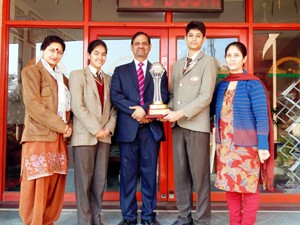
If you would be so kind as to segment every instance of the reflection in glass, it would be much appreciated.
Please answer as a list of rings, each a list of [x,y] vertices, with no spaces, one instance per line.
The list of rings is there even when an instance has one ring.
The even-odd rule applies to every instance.
[[[165,17],[165,13],[163,12],[117,12],[116,7],[116,1],[109,0],[103,1],[96,0],[92,0],[92,21],[123,21],[121,22],[130,21],[139,21],[160,22],[164,22]]]
[[[101,39],[105,41],[106,44],[108,49],[108,53],[106,62],[103,67],[103,69],[107,74],[112,75],[114,71],[115,67],[116,67],[123,64],[131,62],[133,59],[133,55],[130,48],[131,41],[131,37],[123,37],[125,38],[119,37],[110,38],[104,37],[106,38]],[[151,38],[151,41],[152,47],[150,52],[148,58],[150,62],[159,62],[159,52],[160,40],[157,38]]]
[[[20,175],[21,153],[21,146],[19,143],[23,127],[24,113],[24,105],[22,100],[21,71],[24,61],[24,54],[26,54],[24,51],[24,29],[10,29],[9,38],[9,43],[8,78],[8,86],[7,119],[7,128],[6,135],[7,140],[6,147],[7,151],[6,152],[6,173],[5,190],[7,191],[11,190],[15,191],[19,191],[20,183]]]
[[[268,23],[266,22],[283,23],[299,23],[300,21],[299,11],[300,9],[300,1],[298,0],[288,0],[283,1],[273,0],[262,0],[258,1],[253,1],[253,5],[254,11],[253,9],[254,17],[254,22],[261,22]]]
[[[70,0],[56,1],[34,0],[10,0],[10,20],[50,20],[79,21],[83,21],[83,1],[79,0]]]
[[[292,132],[295,125],[300,123],[300,84],[299,80],[300,76],[300,31],[256,31],[254,37],[254,72],[265,84],[269,92],[270,101],[275,100],[277,106],[273,105],[275,109],[277,133],[277,139],[275,144],[278,155],[275,161],[275,183],[276,191],[291,193],[300,193],[300,137],[295,136]],[[276,40],[276,55],[272,52],[272,47],[267,51],[264,57],[262,57],[262,50],[271,33],[278,33],[279,35]],[[276,57],[276,83],[273,79],[273,57]],[[273,94],[273,88],[277,89],[275,97]]]

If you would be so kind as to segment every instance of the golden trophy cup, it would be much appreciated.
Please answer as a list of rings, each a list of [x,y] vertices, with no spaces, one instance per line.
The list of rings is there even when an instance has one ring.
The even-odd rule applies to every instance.
[[[154,91],[153,104],[150,104],[149,108],[147,112],[147,117],[150,118],[157,118],[162,117],[167,114],[170,110],[171,109],[167,108],[167,105],[163,103],[161,95],[161,79],[163,75],[165,72],[165,70],[162,64],[158,62],[156,62],[151,65],[151,67],[150,72],[152,76],[154,84]]]

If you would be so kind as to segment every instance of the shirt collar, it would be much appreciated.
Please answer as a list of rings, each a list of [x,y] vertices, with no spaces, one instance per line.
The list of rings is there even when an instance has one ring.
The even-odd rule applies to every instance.
[[[134,59],[134,62],[137,69],[138,69],[139,66],[138,65],[140,62],[138,60]],[[147,64],[148,59],[147,61],[147,59],[141,62],[145,65],[143,65],[143,69],[146,68]]]
[[[90,70],[93,74],[95,76],[97,76],[96,73],[98,70],[92,66],[90,65],[88,65]],[[102,70],[99,71],[102,73]]]
[[[191,57],[189,58],[192,58],[192,60],[195,60],[196,56],[197,57],[201,50],[200,50],[197,52]],[[187,53],[187,57],[189,57],[189,55]]]

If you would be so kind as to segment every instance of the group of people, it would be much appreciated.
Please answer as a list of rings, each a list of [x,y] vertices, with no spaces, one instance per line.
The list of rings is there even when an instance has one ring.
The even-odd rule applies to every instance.
[[[247,57],[246,47],[240,42],[231,43],[225,50],[225,59],[230,72],[229,76],[216,86],[217,64],[215,59],[206,55],[201,49],[206,37],[206,27],[201,21],[191,21],[186,27],[185,39],[188,49],[188,55],[174,63],[172,67],[171,84],[168,89],[168,78],[166,72],[161,79],[161,97],[171,110],[158,120],[146,116],[146,112],[153,100],[154,85],[150,70],[151,64],[147,58],[151,48],[151,39],[145,32],[138,32],[132,36],[130,47],[134,57],[132,62],[116,67],[112,77],[104,73],[102,67],[106,60],[108,51],[105,42],[98,40],[90,41],[87,52],[89,62],[86,68],[70,72],[69,81],[58,66],[65,50],[65,42],[57,36],[47,36],[41,45],[42,59],[36,64],[22,70],[23,97],[25,106],[25,127],[22,138],[21,188],[20,201],[20,215],[25,225],[53,224],[58,218],[62,208],[68,165],[67,138],[71,138],[74,167],[74,174],[78,224],[83,225],[102,225],[101,212],[103,193],[105,188],[110,147],[112,135],[119,142],[120,156],[120,205],[123,219],[118,225],[136,225],[138,221],[138,206],[136,196],[137,182],[140,175],[142,196],[141,225],[159,225],[156,216],[156,176],[160,143],[165,140],[163,122],[171,122],[176,195],[176,202],[179,213],[178,218],[172,225],[200,225],[209,224],[211,219],[210,180],[209,168],[211,116],[215,118],[217,150],[217,172],[216,187],[226,192],[230,221],[230,225],[249,225],[255,223],[259,202],[259,177],[267,189],[272,190],[273,142],[267,93],[261,81],[256,77],[245,72],[243,67]],[[196,191],[196,211],[192,217],[193,191]]]

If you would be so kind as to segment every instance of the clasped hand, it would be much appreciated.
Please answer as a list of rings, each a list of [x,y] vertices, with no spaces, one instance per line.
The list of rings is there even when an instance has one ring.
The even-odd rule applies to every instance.
[[[101,139],[106,137],[110,135],[110,131],[106,128],[102,129],[100,129],[96,134],[97,139]]]
[[[68,125],[67,124],[63,133],[63,137],[65,138],[69,138],[72,134],[72,127]]]

